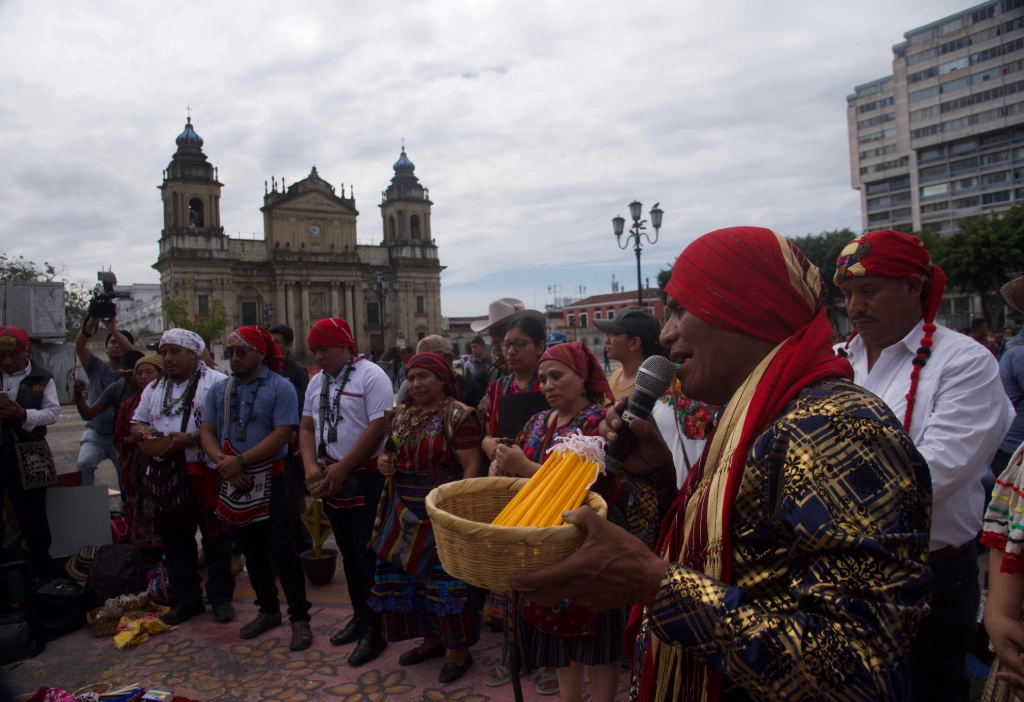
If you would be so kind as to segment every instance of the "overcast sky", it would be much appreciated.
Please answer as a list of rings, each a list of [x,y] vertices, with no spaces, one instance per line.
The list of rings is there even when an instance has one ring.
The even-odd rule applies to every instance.
[[[696,236],[722,226],[752,223],[792,236],[843,227],[860,230],[858,193],[850,188],[845,99],[854,86],[891,73],[892,46],[904,32],[968,7],[968,3],[933,0],[834,2],[592,2],[380,2],[54,3],[0,0],[0,251],[63,265],[71,278],[94,280],[98,267],[113,266],[120,283],[158,282],[154,263],[162,218],[158,186],[191,105],[193,122],[223,183],[222,222],[230,234],[262,237],[262,184],[273,175],[294,183],[314,166],[333,185],[355,186],[360,243],[380,242],[379,192],[388,185],[403,136],[418,177],[431,192],[433,230],[443,265],[442,310],[448,316],[485,314],[487,300],[509,295],[542,307],[555,282],[569,295],[581,283],[589,294],[609,292],[612,274],[635,290],[635,257],[616,247],[610,220],[635,199],[665,211],[660,240],[643,250],[644,276],[653,279]]]

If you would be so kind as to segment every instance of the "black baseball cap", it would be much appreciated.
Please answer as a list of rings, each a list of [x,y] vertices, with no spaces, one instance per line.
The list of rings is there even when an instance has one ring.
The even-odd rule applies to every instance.
[[[601,331],[612,334],[625,333],[632,337],[639,337],[645,344],[652,343],[657,343],[661,332],[661,325],[655,316],[646,309],[638,306],[627,306],[620,309],[613,319],[605,320],[594,320],[594,326]]]

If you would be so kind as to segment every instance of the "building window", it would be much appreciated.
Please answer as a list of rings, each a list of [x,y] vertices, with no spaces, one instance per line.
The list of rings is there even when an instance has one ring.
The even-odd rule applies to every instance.
[[[251,326],[257,324],[257,303],[253,302],[241,302],[241,314],[242,326]]]
[[[375,302],[367,302],[366,305],[367,325],[380,325],[379,303]]]
[[[921,188],[921,197],[930,197],[942,194],[945,194],[949,192],[949,184],[947,183],[940,184],[924,187]]]
[[[390,216],[388,220],[388,225],[390,240],[396,240],[396,225],[394,216]]]
[[[205,226],[204,221],[204,208],[202,200],[199,198],[192,198],[189,202],[188,206],[189,212],[189,226],[192,228],[201,228]]]
[[[974,197],[963,198],[952,201],[952,209],[960,209],[973,207],[977,207],[979,203],[979,196],[972,196]]]
[[[606,318],[609,320],[613,319],[615,316],[615,311],[613,307],[609,307],[608,309],[607,307],[607,314]]]
[[[425,314],[425,297],[419,294],[416,298],[416,314]]]
[[[602,318],[602,312],[600,309],[596,309],[594,313],[594,317],[595,321],[603,319]]]
[[[1012,196],[1012,191],[1007,190],[998,192],[983,194],[982,197],[982,204],[987,205],[996,204],[1010,201]]]
[[[422,341],[425,337],[425,332],[419,332],[418,331],[417,336],[418,341]]]
[[[567,315],[567,324],[570,328],[575,326],[575,315],[571,313]]]
[[[579,324],[580,328],[588,328],[588,314],[585,312],[580,312],[579,317]]]
[[[410,230],[412,239],[420,239],[420,221],[419,216],[415,214],[410,217]]]
[[[209,299],[207,295],[199,295],[197,299],[198,299],[198,316],[206,316],[209,311]]]

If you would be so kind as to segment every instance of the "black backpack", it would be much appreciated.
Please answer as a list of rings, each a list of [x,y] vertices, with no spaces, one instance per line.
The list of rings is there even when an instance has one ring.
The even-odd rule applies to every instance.
[[[97,551],[85,585],[85,606],[89,610],[102,606],[106,600],[127,594],[138,594],[147,590],[146,571],[144,560],[141,552],[137,547],[127,544],[112,544],[100,547]]]
[[[0,565],[0,664],[5,664],[37,655],[44,650],[46,641],[41,620],[37,616],[39,609],[32,603],[31,582],[31,570],[29,564],[23,560]]]
[[[67,578],[58,578],[35,588],[33,595],[33,602],[42,619],[46,640],[51,641],[66,634],[74,632],[85,624],[85,598],[83,585]]]

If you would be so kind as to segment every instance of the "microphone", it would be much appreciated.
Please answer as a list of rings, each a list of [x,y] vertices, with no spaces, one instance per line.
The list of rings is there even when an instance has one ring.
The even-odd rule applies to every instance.
[[[635,419],[646,420],[651,414],[655,404],[664,394],[673,382],[677,366],[664,356],[654,355],[644,360],[638,371],[634,389],[629,398],[627,406],[621,417],[624,425],[618,431],[619,441],[606,445],[605,473],[599,476],[594,486],[594,491],[604,495],[614,482],[616,476],[622,469],[622,462],[635,445],[636,437],[629,428],[629,423]]]

